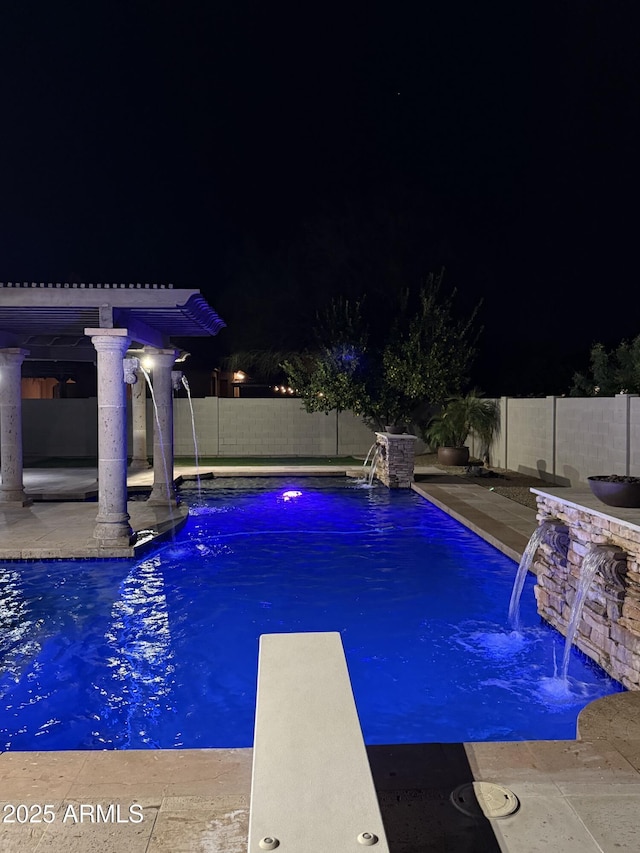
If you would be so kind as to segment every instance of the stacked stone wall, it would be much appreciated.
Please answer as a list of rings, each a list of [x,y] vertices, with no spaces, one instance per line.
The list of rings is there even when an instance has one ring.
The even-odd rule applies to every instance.
[[[378,452],[376,458],[376,470],[375,475],[389,488],[410,488],[414,474],[416,437],[412,435],[396,435],[388,433],[376,433],[376,441]]]
[[[569,531],[569,545],[565,559],[551,547],[543,545],[538,551],[535,566],[537,577],[535,592],[539,614],[566,636],[584,558],[592,546],[607,550],[607,557],[602,570],[597,572],[589,590],[574,644],[629,689],[640,690],[640,524],[606,518],[586,508],[569,505],[555,497],[538,495],[538,522],[556,518],[565,523]]]

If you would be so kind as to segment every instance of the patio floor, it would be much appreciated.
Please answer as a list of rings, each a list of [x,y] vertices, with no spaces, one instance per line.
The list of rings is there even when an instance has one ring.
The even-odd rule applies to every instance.
[[[638,851],[637,816],[640,806],[640,693],[619,693],[588,705],[579,719],[579,741],[373,746],[368,752],[392,853],[416,853],[424,851],[536,853],[554,849],[567,853]],[[0,851],[40,852],[167,853],[246,853],[252,749],[223,750],[16,752],[0,753]],[[0,513],[1,555],[36,548],[83,548],[91,534],[97,505],[66,503],[70,494],[95,489],[95,470],[59,471],[30,469],[24,473],[28,493],[58,497],[58,501]],[[508,555],[518,559],[536,523],[535,512],[472,483],[447,482],[438,469],[419,469],[420,474],[433,475],[415,485],[415,490],[463,522]],[[452,789],[472,780],[498,782],[516,793],[521,806],[513,816],[492,821],[465,816],[449,803]],[[142,529],[172,523],[166,514],[144,518],[144,503],[131,501],[132,523]],[[222,468],[218,473],[230,476],[295,472],[292,468],[263,470]],[[129,479],[132,487],[149,486],[152,473],[138,472]],[[323,468],[316,473],[346,473],[344,468]],[[193,476],[194,468],[177,468],[177,475]]]

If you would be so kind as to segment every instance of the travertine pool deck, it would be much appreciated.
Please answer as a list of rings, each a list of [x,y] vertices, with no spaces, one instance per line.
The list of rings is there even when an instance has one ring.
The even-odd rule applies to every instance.
[[[371,746],[368,752],[392,853],[490,853],[497,850],[513,853],[596,853],[640,850],[640,831],[636,826],[640,807],[640,693],[622,693],[593,702],[581,714],[577,741]],[[0,754],[0,851],[71,853],[161,853],[246,853],[252,749],[14,753]],[[536,522],[534,512],[475,484],[434,482],[442,472],[419,469],[420,473],[434,476],[415,485],[415,489],[511,556],[518,558]],[[452,806],[448,797],[455,787],[474,780],[495,781],[510,788],[520,799],[520,809],[513,816],[493,821],[467,817]],[[91,532],[96,505],[80,520],[75,504],[45,503],[13,512],[37,512],[37,523],[56,530],[63,518],[67,542],[78,546]],[[61,477],[70,492],[89,480],[86,468],[81,475]],[[130,479],[131,486],[150,485],[151,472],[139,472]],[[12,528],[0,512],[0,543]],[[224,468],[224,475],[262,474],[266,472]],[[138,812],[129,808],[134,802],[142,806],[140,822]],[[28,807],[15,812],[4,805]],[[191,476],[193,468],[176,472]],[[276,473],[294,473],[290,467]],[[145,506],[133,500],[131,507]]]

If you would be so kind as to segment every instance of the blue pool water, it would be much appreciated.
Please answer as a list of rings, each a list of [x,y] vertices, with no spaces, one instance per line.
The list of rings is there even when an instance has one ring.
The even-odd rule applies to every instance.
[[[564,639],[538,619],[530,576],[522,596],[522,633],[510,631],[506,617],[516,564],[417,495],[330,478],[214,480],[182,493],[191,507],[191,517],[177,539],[138,561],[4,563],[0,567],[0,749],[103,749],[249,746],[252,742],[259,634],[274,632],[340,631],[367,743],[437,742],[573,738],[578,711],[590,700],[623,688],[577,652],[571,660],[568,685],[555,677]]]

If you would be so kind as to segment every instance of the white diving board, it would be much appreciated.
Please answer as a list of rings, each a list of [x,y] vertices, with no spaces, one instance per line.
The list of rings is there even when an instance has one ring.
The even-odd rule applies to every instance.
[[[388,846],[352,691],[340,635],[336,632],[321,633],[269,634],[261,636],[253,756],[248,853],[278,849],[279,853],[357,853],[369,847],[373,853],[388,853]]]

